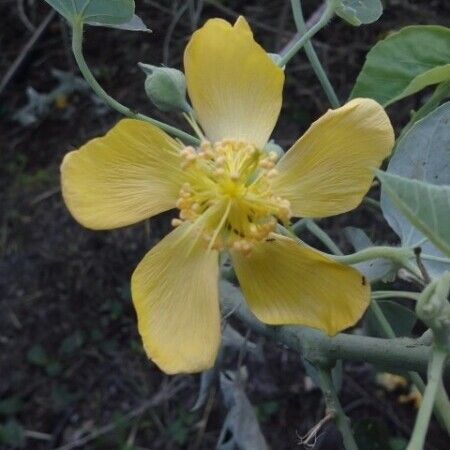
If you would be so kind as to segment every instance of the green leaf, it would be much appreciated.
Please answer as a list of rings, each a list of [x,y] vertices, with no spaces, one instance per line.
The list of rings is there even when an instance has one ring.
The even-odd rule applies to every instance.
[[[380,0],[341,0],[335,9],[335,13],[340,17],[349,23],[355,26],[372,23],[378,20],[382,13],[383,7]]]
[[[384,106],[389,105],[405,97],[413,94],[428,86],[450,80],[450,29],[442,26],[430,25],[417,25],[404,28],[376,44],[369,52],[351,94],[351,98],[362,97],[369,97],[374,99]]]
[[[437,185],[450,185],[450,102],[447,102],[413,125],[403,136],[400,140],[386,170],[389,173]],[[421,245],[423,255],[430,255],[434,257],[443,258],[444,256],[430,241],[424,242],[424,235],[398,210],[385,193],[385,187],[381,189],[381,206],[383,214],[391,227],[399,236],[404,247],[412,247]],[[445,271],[450,269],[450,264],[439,261],[432,261],[424,259],[424,263],[431,276],[438,276]]]
[[[377,300],[377,304],[381,309],[387,320],[392,327],[396,335],[400,337],[406,337],[411,335],[413,328],[417,321],[417,317],[413,311],[400,304],[395,301],[385,300]],[[378,321],[370,309],[367,311],[367,322],[368,332],[371,335],[385,338],[385,335],[379,333]]]
[[[377,176],[383,184],[383,190],[398,209],[407,219],[446,255],[450,257],[450,186],[436,186],[431,184],[405,178],[376,170]]]
[[[118,25],[126,23],[133,19],[135,8],[135,4],[134,0],[44,0],[72,24],[78,19],[85,23],[92,22],[103,25]]]
[[[90,25],[97,26],[107,26],[110,28],[114,28],[123,30],[128,31],[137,31],[151,33],[151,31],[145,24],[139,16],[134,15],[131,20],[120,24],[114,25],[111,24],[107,25],[97,22],[86,22]]]

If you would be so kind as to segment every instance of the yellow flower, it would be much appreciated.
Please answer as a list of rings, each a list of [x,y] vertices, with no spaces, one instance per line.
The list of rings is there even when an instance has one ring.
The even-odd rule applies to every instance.
[[[394,140],[392,127],[382,107],[370,99],[357,99],[336,110],[331,110],[313,124],[276,165],[276,155],[264,151],[281,109],[284,74],[256,42],[245,19],[239,18],[233,26],[224,20],[212,19],[194,33],[185,51],[184,62],[189,95],[197,118],[207,137],[199,148],[185,147],[154,126],[137,120],[122,120],[105,136],[91,141],[66,156],[61,167],[63,196],[70,211],[81,224],[92,229],[108,229],[129,225],[175,207],[179,208],[179,218],[174,221],[175,229],[144,257],[132,276],[132,296],[137,313],[139,330],[149,357],[166,373],[203,371],[213,365],[220,341],[220,316],[218,295],[219,251],[227,251],[231,257],[241,287],[251,309],[260,320],[269,324],[299,324],[320,329],[332,335],[352,325],[361,317],[369,302],[370,289],[357,271],[337,263],[317,252],[275,232],[277,222],[288,223],[291,217],[324,217],[346,212],[356,207],[370,187],[373,177],[372,172],[391,151]]]

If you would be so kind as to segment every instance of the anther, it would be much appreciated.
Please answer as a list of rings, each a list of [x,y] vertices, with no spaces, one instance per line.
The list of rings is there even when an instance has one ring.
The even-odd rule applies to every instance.
[[[183,225],[183,221],[181,219],[175,218],[173,220],[172,218],[171,224],[173,227],[177,227],[181,225],[182,223]]]

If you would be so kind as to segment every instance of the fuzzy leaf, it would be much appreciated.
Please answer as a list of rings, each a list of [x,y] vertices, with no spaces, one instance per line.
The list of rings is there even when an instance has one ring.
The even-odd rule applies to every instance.
[[[340,4],[336,7],[335,11],[338,16],[355,26],[372,23],[378,20],[382,13],[383,7],[380,0],[341,0]]]
[[[391,159],[387,168],[388,173],[429,183],[433,185],[450,185],[450,101],[438,108],[423,119],[414,124],[398,143],[394,154]],[[424,242],[424,235],[415,227],[411,223],[391,201],[383,186],[381,192],[381,207],[384,215],[389,224],[401,239],[402,245],[408,247],[421,246],[423,255],[429,255],[440,258],[444,256],[430,241]],[[424,263],[431,276],[437,276],[446,270],[450,270],[450,263],[431,261],[424,259]]]
[[[134,0],[44,0],[48,3],[59,13],[67,19],[72,25],[76,19],[85,22],[94,22],[103,25],[118,25],[126,23],[132,20],[134,15],[135,5]]]
[[[115,25],[110,24],[106,25],[102,23],[96,22],[86,22],[90,25],[97,26],[107,26],[110,28],[114,28],[123,30],[128,31],[135,31],[146,32],[151,33],[151,31],[145,24],[140,17],[134,14],[131,20],[127,22]]]
[[[450,258],[450,186],[437,186],[419,181],[412,180],[388,173],[377,171],[377,176],[383,184],[383,190],[400,212],[439,249]]]

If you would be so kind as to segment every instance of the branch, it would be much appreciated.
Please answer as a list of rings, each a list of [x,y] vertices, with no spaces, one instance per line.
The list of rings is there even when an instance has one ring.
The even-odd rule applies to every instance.
[[[329,337],[320,331],[310,328],[298,326],[271,326],[263,324],[252,314],[245,304],[243,297],[239,289],[227,281],[222,281],[220,284],[223,313],[236,316],[254,331],[284,345],[300,353],[308,360],[319,365],[326,361],[337,359],[343,359],[354,361],[367,362],[391,371],[405,372],[410,370],[424,373],[427,368],[431,347],[415,339],[407,338],[385,339],[341,333],[333,337]],[[450,377],[450,365],[448,361],[445,367],[445,373]]]
[[[314,49],[312,42],[310,40],[304,44],[304,49],[308,59],[322,87],[328,98],[330,103],[333,108],[338,108],[340,104],[339,100],[317,55]],[[303,13],[300,0],[291,0],[291,6],[293,13],[295,24],[300,35],[304,35],[308,31],[307,25],[304,20]]]

